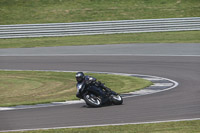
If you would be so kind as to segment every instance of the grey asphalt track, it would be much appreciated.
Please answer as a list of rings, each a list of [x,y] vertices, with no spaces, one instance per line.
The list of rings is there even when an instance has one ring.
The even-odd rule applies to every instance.
[[[179,86],[171,90],[154,94],[144,96],[129,98],[125,99],[124,104],[119,106],[111,106],[99,108],[87,108],[82,104],[78,104],[62,106],[20,110],[0,111],[0,131],[5,130],[30,129],[74,126],[85,125],[108,124],[122,123],[145,122],[153,121],[172,120],[183,119],[200,118],[200,56],[200,51],[196,48],[185,49],[185,54],[177,54],[179,49],[175,50],[173,49],[173,45],[169,44],[173,52],[166,56],[167,52],[163,55],[155,56],[155,53],[151,53],[151,56],[145,56],[145,52],[140,56],[135,56],[133,52],[131,55],[89,55],[51,56],[0,56],[0,69],[41,70],[55,70],[78,71],[118,72],[125,73],[136,74],[153,75],[172,79],[178,82]],[[192,57],[190,52],[188,51],[196,51]],[[195,46],[200,46],[199,44]]]
[[[56,47],[28,48],[18,48],[4,49],[0,49],[0,56],[55,56],[76,55],[117,55],[115,54],[122,55],[140,55],[155,56],[163,55],[172,56],[177,55],[181,56],[185,55],[189,56],[200,55],[199,50],[200,52],[200,44],[196,43],[178,44],[162,43],[164,44],[157,43],[152,44],[154,43],[147,44],[149,43],[145,43],[143,44],[123,44],[105,45],[101,45],[81,46],[64,46]]]

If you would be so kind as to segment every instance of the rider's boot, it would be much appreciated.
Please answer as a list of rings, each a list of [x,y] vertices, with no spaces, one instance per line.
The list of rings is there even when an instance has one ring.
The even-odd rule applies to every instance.
[[[113,91],[109,88],[105,86],[102,84],[101,83],[101,87],[107,92],[109,93],[107,94],[119,95],[117,93]]]

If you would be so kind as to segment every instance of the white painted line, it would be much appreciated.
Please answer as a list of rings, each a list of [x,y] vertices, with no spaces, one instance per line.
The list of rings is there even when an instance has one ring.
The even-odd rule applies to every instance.
[[[153,81],[164,80],[161,78],[144,78],[142,79]]]
[[[155,83],[151,86],[153,87],[157,87],[168,86],[172,86],[174,84],[172,83]]]
[[[10,57],[15,56],[142,56],[145,57],[143,56],[147,57],[145,56],[155,57],[153,56],[158,57],[156,56],[161,57],[173,57],[171,56],[176,57],[199,57],[200,55],[175,55],[159,54],[54,54],[50,53],[52,54],[5,54],[1,55],[0,53],[0,56],[12,56]]]
[[[159,91],[154,90],[142,89],[144,90],[135,91],[137,92],[133,92],[130,94],[143,95],[150,94],[158,92]]]
[[[83,103],[85,101],[81,99],[81,100],[68,101],[62,102],[51,102],[54,104],[72,104]]]
[[[90,125],[74,126],[59,127],[45,128],[38,128],[28,129],[24,129],[8,130],[4,130],[0,131],[1,132],[12,132],[23,131],[27,131],[40,130],[44,130],[57,129],[72,128],[85,128],[96,127],[111,126],[119,126],[128,125],[132,125],[147,124],[152,124],[163,123],[174,122],[189,121],[200,120],[200,118],[192,118],[190,119],[185,119],[171,120],[155,121],[145,122],[141,122],[129,123],[125,123],[109,124],[102,124]]]
[[[0,107],[0,111],[9,110],[13,110],[13,108],[9,107],[11,108],[7,107]]]
[[[12,107],[0,107],[0,111],[14,110],[27,109],[39,108],[44,107],[59,106],[68,105],[73,104],[77,104],[84,103],[84,100],[76,100],[72,101],[60,102],[53,102],[48,104],[44,104],[30,105],[23,105]]]

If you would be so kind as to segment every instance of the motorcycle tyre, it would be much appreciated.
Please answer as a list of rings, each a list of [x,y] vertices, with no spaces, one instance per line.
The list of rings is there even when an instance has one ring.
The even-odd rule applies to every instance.
[[[119,95],[111,95],[111,100],[114,105],[121,105],[123,102],[123,98]],[[116,99],[113,97],[120,97],[121,100]]]
[[[98,97],[100,99],[99,103],[100,102],[98,105],[90,101],[87,97],[87,95],[92,95],[90,94],[85,94],[83,97],[83,98],[88,106],[93,107],[101,107],[102,105],[101,101],[103,101]]]

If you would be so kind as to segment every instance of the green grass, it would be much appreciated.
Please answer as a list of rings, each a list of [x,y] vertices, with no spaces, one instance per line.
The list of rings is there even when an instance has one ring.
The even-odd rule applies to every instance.
[[[69,22],[77,22],[94,21],[117,20],[147,19],[154,18],[165,18],[188,17],[200,17],[200,4],[199,0],[0,0],[0,19],[1,17],[0,25],[5,24],[19,24],[42,23],[46,23]]]
[[[22,132],[25,133],[199,133],[200,131],[200,120],[195,120],[197,121],[190,121],[172,122],[161,123],[151,124],[144,124],[132,125],[114,126],[93,127],[88,128],[64,129],[57,129],[45,130],[27,131]],[[16,133],[18,133],[17,131]]]
[[[44,47],[59,46],[63,46],[84,45],[93,45],[112,44],[116,44],[137,43],[200,43],[200,31],[184,31],[180,32],[166,32],[150,33],[146,33],[126,34],[120,34],[100,35],[80,36],[75,36],[57,37],[53,37],[33,38],[28,38],[8,39],[0,39],[0,48],[14,48],[35,47]]]
[[[76,88],[75,73],[57,72],[53,72],[31,71],[0,71],[0,106],[10,106],[26,104],[31,104],[46,103],[58,101],[74,100],[78,98],[75,97],[76,92]],[[151,82],[149,81],[134,77],[122,76],[103,74],[88,74],[93,76],[104,83],[106,83],[106,86],[119,93],[134,91],[145,87],[151,85]]]

